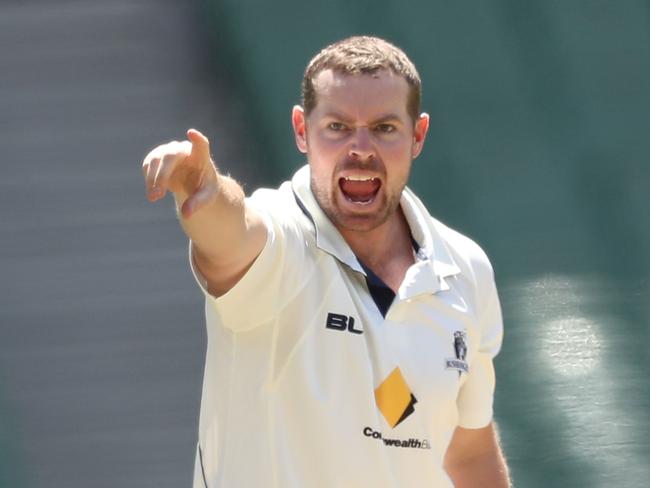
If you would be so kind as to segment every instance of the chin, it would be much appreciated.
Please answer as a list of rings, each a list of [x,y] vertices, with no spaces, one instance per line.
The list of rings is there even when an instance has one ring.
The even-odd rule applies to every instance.
[[[330,218],[337,228],[357,232],[369,232],[379,227],[388,220],[388,215],[384,212],[377,212],[366,214],[352,214],[348,212],[344,212],[338,211],[334,216],[330,216]]]

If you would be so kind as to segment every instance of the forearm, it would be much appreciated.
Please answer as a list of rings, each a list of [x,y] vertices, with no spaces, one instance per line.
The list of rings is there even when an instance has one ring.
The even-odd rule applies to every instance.
[[[263,248],[266,238],[266,230],[259,215],[245,205],[243,188],[230,177],[218,175],[215,193],[207,203],[186,216],[181,210],[188,196],[182,192],[175,192],[175,197],[180,224],[192,242],[192,254],[195,265],[207,281],[208,289],[213,296],[220,296],[234,286],[249,268]]]
[[[184,231],[192,242],[196,251],[206,258],[216,263],[227,259],[228,254],[239,248],[246,235],[247,227],[246,211],[244,200],[244,193],[240,185],[228,176],[218,175],[216,193],[207,204],[199,208],[188,217],[184,216],[181,210],[189,195],[181,189],[174,194],[179,221]]]
[[[444,468],[452,480],[456,488],[508,488],[510,484],[507,465],[501,449],[496,428],[492,422],[483,428],[471,429],[457,427],[452,438],[445,457]]]
[[[452,480],[455,488],[507,488],[511,487],[507,466],[505,461],[500,451],[492,451],[487,453],[480,455],[466,462],[451,466],[447,466],[447,472]]]

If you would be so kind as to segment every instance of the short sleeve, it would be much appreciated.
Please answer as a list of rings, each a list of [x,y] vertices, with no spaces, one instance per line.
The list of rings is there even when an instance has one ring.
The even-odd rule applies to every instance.
[[[466,428],[481,428],[487,426],[492,419],[493,413],[493,400],[495,388],[495,375],[493,360],[498,353],[502,344],[503,330],[502,314],[492,270],[488,263],[487,271],[482,279],[477,280],[478,306],[477,317],[480,334],[480,344],[470,366],[469,374],[460,391],[457,401],[459,416],[459,426]]]
[[[225,327],[234,331],[241,331],[251,329],[271,320],[284,305],[289,290],[305,255],[305,244],[298,224],[290,218],[291,211],[279,212],[274,210],[275,205],[255,194],[246,202],[260,214],[267,231],[267,239],[261,252],[249,269],[236,285],[223,295],[216,298],[207,291],[206,282],[195,265],[191,252],[192,247],[190,242],[190,264],[193,273],[206,298],[206,308],[211,308],[211,315]]]

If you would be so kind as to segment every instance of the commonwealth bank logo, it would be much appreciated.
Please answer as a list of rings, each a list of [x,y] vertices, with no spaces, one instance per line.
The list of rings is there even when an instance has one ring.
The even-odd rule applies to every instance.
[[[394,428],[412,414],[417,400],[410,390],[402,375],[400,370],[397,366],[389,375],[374,391],[376,403],[378,408],[391,428]]]

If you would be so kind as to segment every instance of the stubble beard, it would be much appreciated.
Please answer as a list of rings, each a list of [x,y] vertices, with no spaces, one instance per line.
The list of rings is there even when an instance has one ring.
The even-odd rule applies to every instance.
[[[380,188],[380,193],[377,194],[376,198],[384,198],[384,204],[375,212],[368,214],[355,214],[341,209],[338,204],[337,193],[339,190],[337,181],[334,182],[329,190],[320,187],[312,175],[310,183],[312,192],[319,206],[337,229],[358,232],[370,232],[388,221],[391,216],[396,213],[399,207],[402,190],[397,194],[386,193],[384,188]]]

